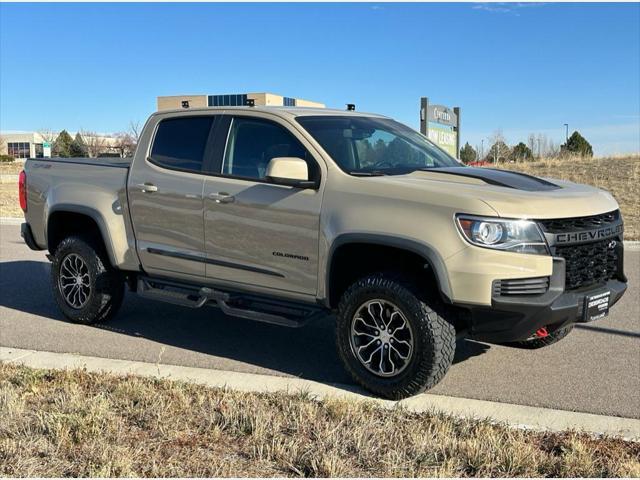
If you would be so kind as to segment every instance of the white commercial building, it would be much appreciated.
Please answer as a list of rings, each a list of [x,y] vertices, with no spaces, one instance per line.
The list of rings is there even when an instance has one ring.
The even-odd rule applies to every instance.
[[[7,131],[0,131],[0,155],[8,155],[16,159],[37,158],[47,158],[52,156],[53,145],[59,133],[43,132]],[[96,151],[95,157],[99,154],[114,154],[118,153],[118,138],[111,135],[82,135],[85,144],[93,146],[89,149],[92,155]],[[76,133],[69,132],[71,137],[75,139]]]

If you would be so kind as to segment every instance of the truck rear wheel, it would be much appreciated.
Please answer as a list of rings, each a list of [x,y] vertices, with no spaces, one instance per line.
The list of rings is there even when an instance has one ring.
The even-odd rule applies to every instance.
[[[445,375],[453,360],[456,340],[455,328],[417,295],[411,283],[380,274],[376,274],[357,281],[343,294],[338,308],[337,323],[337,343],[339,354],[346,368],[358,384],[375,394],[390,399],[400,399],[417,394],[435,386]]]
[[[51,279],[55,300],[65,316],[73,322],[85,324],[92,324],[105,321],[112,317],[118,310],[122,302],[124,294],[124,282],[119,272],[110,265],[103,252],[81,237],[73,236],[65,239],[60,243],[54,254],[51,269]]]

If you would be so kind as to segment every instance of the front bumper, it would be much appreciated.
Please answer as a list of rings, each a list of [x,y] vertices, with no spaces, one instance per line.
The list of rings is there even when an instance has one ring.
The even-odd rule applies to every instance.
[[[540,296],[515,296],[505,297],[498,295],[493,295],[491,307],[477,306],[467,306],[470,315],[471,337],[478,340],[496,343],[519,341],[531,337],[538,329],[545,327],[551,331],[570,324],[583,322],[584,297],[602,292],[610,291],[610,307],[618,301],[627,289],[626,278],[612,279],[603,284],[593,286],[583,289],[564,292],[565,272],[565,261],[561,258],[553,258],[553,270],[548,291]]]

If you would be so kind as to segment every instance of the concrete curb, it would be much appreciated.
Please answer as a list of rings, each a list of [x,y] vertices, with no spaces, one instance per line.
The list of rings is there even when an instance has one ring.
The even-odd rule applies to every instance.
[[[19,225],[25,221],[24,218],[16,217],[0,217],[0,225]]]
[[[0,362],[12,363],[40,369],[85,369],[91,372],[103,372],[120,375],[129,374],[195,383],[211,387],[226,388],[247,392],[306,392],[318,399],[331,398],[373,402],[384,408],[402,407],[414,412],[441,412],[449,415],[467,418],[485,419],[519,428],[541,431],[555,431],[574,430],[596,435],[613,436],[640,442],[640,420],[494,402],[426,394],[419,395],[399,402],[395,402],[368,397],[351,386],[330,385],[302,379],[234,372],[102,358],[63,353],[44,352],[6,347],[0,347]]]

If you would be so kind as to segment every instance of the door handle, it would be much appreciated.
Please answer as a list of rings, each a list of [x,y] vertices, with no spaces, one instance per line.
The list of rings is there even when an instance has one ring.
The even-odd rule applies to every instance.
[[[144,184],[139,184],[137,185],[141,190],[144,193],[151,193],[156,192],[158,191],[158,187],[150,183],[142,183]]]
[[[217,193],[212,193],[208,195],[209,198],[213,200],[217,203],[223,204],[232,203],[235,201],[235,197],[225,192],[219,192]]]

